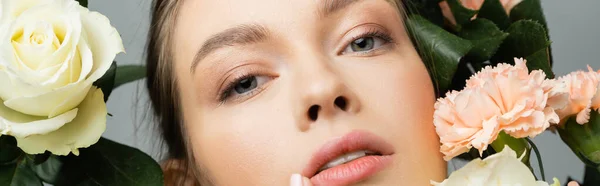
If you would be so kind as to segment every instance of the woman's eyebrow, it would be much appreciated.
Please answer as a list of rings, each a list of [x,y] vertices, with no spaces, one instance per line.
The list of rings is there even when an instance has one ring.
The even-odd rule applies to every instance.
[[[210,37],[202,46],[197,52],[193,59],[190,71],[194,73],[197,66],[201,60],[211,53],[218,49],[229,46],[243,45],[261,42],[267,39],[269,35],[269,31],[264,26],[256,24],[244,24],[226,30],[216,34]]]
[[[211,53],[218,49],[229,46],[243,45],[261,42],[268,39],[269,33],[267,28],[258,24],[244,24],[225,30],[210,37],[197,52],[192,61],[191,70],[192,74],[194,73],[197,66],[201,60]],[[350,6],[351,5],[364,0],[321,0],[320,5],[319,14],[325,17]],[[389,2],[394,0],[385,0]]]

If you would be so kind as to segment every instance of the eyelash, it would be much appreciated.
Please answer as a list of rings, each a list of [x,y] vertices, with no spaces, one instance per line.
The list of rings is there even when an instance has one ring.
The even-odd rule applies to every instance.
[[[233,79],[227,82],[225,87],[219,94],[219,103],[223,104],[230,99],[232,91],[234,91],[235,86],[242,80],[255,76],[260,76],[255,73],[244,73],[240,75]],[[384,42],[384,44],[394,43],[394,39],[386,32],[383,32],[377,29],[372,29],[368,31],[356,36],[352,37],[344,46],[344,48],[348,47],[352,42],[358,39],[368,37],[374,37],[382,39]],[[252,90],[243,96],[251,96],[258,92],[262,91],[263,87],[259,85],[256,89]],[[361,53],[369,53],[375,50],[360,52]]]
[[[223,88],[219,95],[219,102],[224,103],[230,98],[230,95],[234,89],[237,84],[242,80],[249,78],[253,76],[257,76],[257,75],[250,73],[246,73],[238,76],[232,80],[227,82],[227,83],[224,89]],[[247,94],[251,94],[261,88],[259,87],[258,87],[254,90],[253,90]]]
[[[339,53],[339,54],[343,54],[345,48],[349,46],[353,42],[358,39],[362,38],[371,37],[379,38],[383,40],[385,45],[386,44],[395,43],[394,37],[393,39],[390,34],[384,31],[379,30],[381,29],[372,28],[366,32],[364,32],[356,36],[354,36],[348,41],[346,43]],[[374,51],[378,49],[373,50],[361,52],[360,53],[366,54]]]

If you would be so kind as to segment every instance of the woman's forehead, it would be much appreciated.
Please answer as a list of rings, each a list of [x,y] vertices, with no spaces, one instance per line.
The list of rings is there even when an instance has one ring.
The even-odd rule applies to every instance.
[[[201,31],[195,33],[203,35],[203,32],[210,32],[214,30],[225,30],[243,24],[254,24],[256,23],[277,25],[277,23],[294,24],[299,24],[304,20],[313,22],[320,19],[353,6],[359,6],[364,3],[385,2],[390,5],[396,5],[395,0],[221,0],[217,1],[211,0],[186,0],[182,4],[177,21],[179,25],[205,25]]]

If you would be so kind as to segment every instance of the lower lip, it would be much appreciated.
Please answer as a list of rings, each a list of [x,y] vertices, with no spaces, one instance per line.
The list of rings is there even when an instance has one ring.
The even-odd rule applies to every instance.
[[[365,179],[379,172],[384,169],[387,165],[391,164],[392,158],[388,155],[384,156],[366,156],[352,161],[345,164],[339,165],[329,169],[325,170],[314,176],[309,180],[315,185],[346,185],[356,183]]]

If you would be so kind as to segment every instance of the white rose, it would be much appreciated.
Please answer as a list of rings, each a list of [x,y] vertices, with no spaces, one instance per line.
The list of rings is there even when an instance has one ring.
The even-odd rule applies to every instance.
[[[106,108],[101,90],[91,84],[102,77],[109,68],[116,55],[124,50],[120,36],[106,17],[96,12],[91,12],[73,0],[0,0],[0,135],[9,135],[15,137],[20,148],[27,153],[32,154],[42,153],[46,150],[58,155],[78,154],[78,148],[85,148],[97,142],[106,127]]]
[[[507,146],[505,146],[502,152],[490,156],[485,159],[486,160],[476,159],[470,162],[462,168],[452,173],[449,178],[440,183],[432,182],[433,185],[440,186],[503,186],[548,186],[548,183],[541,181],[536,181],[534,175],[526,165],[522,163],[521,158],[517,158],[516,152]],[[560,186],[560,184],[555,177],[553,186]]]

